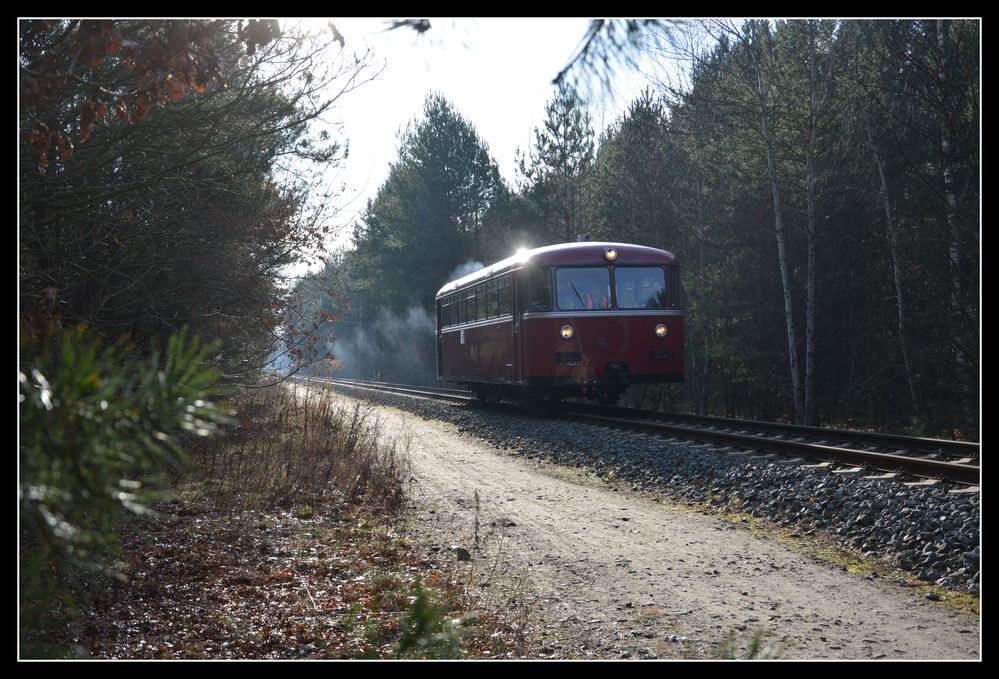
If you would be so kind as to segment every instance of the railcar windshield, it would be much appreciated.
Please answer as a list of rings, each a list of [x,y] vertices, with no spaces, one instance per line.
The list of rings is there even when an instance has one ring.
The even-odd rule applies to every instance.
[[[618,309],[667,309],[667,293],[664,270],[660,267],[620,267],[615,270],[615,283]]]
[[[597,310],[610,308],[610,273],[608,269],[603,267],[591,268],[561,268],[556,270],[557,305],[560,310]]]

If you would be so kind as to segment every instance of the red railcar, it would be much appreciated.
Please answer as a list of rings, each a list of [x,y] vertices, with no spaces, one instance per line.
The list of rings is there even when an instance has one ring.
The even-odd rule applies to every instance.
[[[525,251],[444,285],[436,295],[438,378],[467,385],[480,397],[553,398],[584,396],[612,404],[633,383],[681,382],[684,376],[683,325],[677,258],[668,252],[644,246],[615,243],[582,242],[548,246]]]

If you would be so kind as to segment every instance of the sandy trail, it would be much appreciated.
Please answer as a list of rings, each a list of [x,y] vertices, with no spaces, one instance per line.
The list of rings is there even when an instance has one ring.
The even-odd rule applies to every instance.
[[[756,631],[764,632],[764,644],[784,658],[888,659],[979,659],[980,621],[930,601],[915,590],[845,572],[722,521],[684,509],[666,507],[630,493],[612,490],[574,471],[544,466],[499,451],[476,439],[457,433],[452,425],[427,421],[395,409],[377,408],[385,435],[407,442],[413,470],[414,534],[434,550],[468,549],[473,558],[462,563],[473,584],[493,602],[524,607],[529,630],[544,653],[563,658],[717,657],[717,645],[731,633],[743,649]]]

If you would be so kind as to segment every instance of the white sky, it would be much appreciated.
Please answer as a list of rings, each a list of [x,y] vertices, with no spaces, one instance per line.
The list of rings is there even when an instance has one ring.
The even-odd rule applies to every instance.
[[[530,146],[533,129],[543,123],[546,105],[556,89],[550,83],[576,51],[586,31],[588,20],[573,18],[530,18],[430,19],[432,28],[421,35],[406,27],[387,31],[387,19],[332,19],[345,39],[345,51],[362,53],[370,46],[377,62],[386,64],[379,78],[343,96],[332,116],[343,123],[342,133],[350,143],[350,155],[339,176],[356,196],[346,213],[360,213],[388,175],[389,164],[397,158],[399,130],[416,117],[421,117],[426,94],[437,91],[453,104],[457,111],[474,125],[510,186],[515,186],[515,153]],[[623,74],[615,84],[616,94],[602,107],[591,106],[590,113],[597,134],[615,119],[645,84],[640,74]],[[316,20],[323,26],[327,20]]]

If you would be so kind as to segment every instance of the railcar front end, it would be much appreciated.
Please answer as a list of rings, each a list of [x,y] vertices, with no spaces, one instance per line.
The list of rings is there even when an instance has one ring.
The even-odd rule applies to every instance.
[[[647,247],[616,243],[572,243],[527,251],[444,286],[438,294],[438,377],[465,384],[481,395],[522,398],[558,398],[581,396],[612,403],[632,384],[683,381],[683,315],[679,294],[678,262],[671,253]]]

